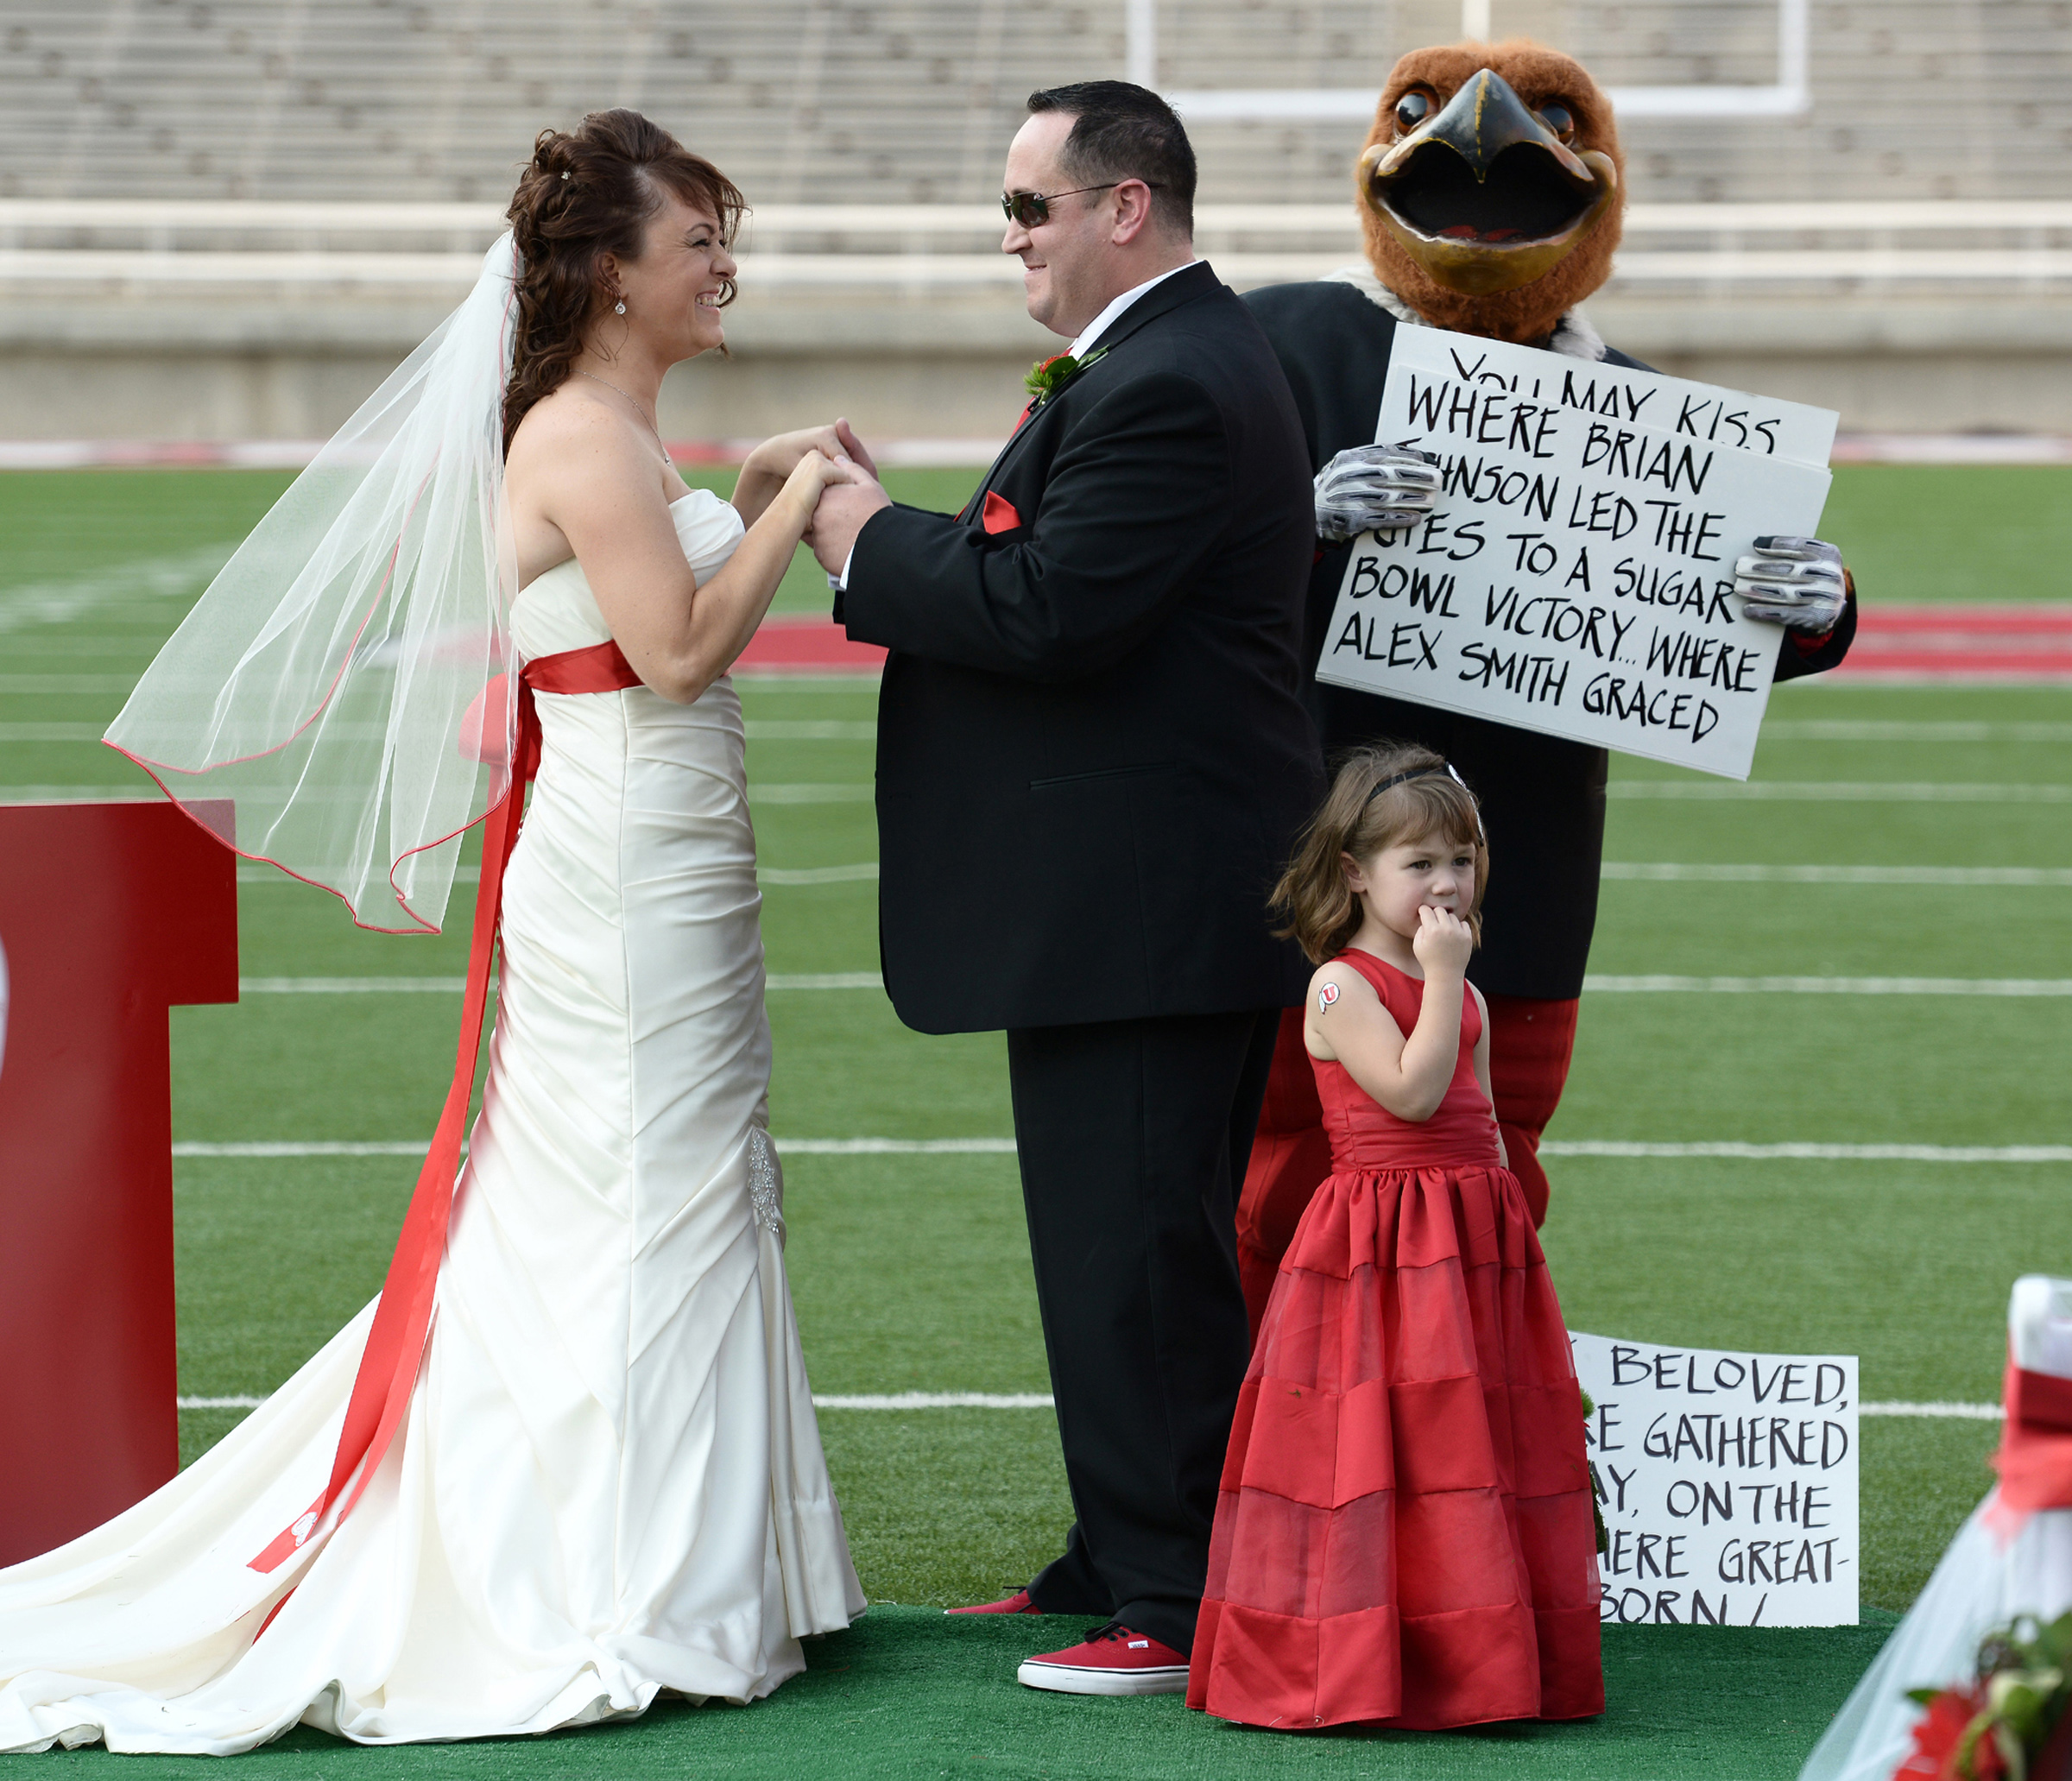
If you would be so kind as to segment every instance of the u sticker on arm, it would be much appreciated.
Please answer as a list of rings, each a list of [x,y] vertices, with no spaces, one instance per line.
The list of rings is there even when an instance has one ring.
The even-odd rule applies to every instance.
[[[1325,1012],[1339,999],[1339,989],[1336,984],[1327,982],[1320,987],[1318,993],[1319,1014]]]

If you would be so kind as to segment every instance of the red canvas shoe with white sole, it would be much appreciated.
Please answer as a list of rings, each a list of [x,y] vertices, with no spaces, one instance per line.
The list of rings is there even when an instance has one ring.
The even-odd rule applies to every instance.
[[[951,1608],[944,1611],[946,1615],[981,1615],[1006,1614],[1041,1615],[1043,1611],[1033,1604],[1027,1588],[1016,1591],[1008,1597],[990,1603]]]
[[[1064,1650],[1029,1658],[1020,1665],[1017,1679],[1026,1686],[1053,1691],[1094,1696],[1132,1696],[1182,1692],[1188,1687],[1189,1659],[1172,1647],[1113,1622],[1092,1633],[1084,1642]]]

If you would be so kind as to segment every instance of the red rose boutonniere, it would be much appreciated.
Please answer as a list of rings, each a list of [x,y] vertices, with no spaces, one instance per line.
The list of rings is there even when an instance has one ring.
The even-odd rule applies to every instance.
[[[1034,363],[1025,377],[1025,385],[1039,406],[1058,390],[1074,376],[1096,363],[1106,354],[1107,347],[1097,347],[1081,359],[1076,359],[1070,352],[1058,354]]]

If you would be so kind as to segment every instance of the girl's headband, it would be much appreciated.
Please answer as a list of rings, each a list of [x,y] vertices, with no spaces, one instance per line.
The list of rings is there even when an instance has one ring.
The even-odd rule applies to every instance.
[[[1469,789],[1451,763],[1443,763],[1436,766],[1423,767],[1395,774],[1379,782],[1371,789],[1365,802],[1368,803],[1386,791],[1409,780],[1443,774],[1450,777],[1465,791]]]
[[[1469,795],[1475,820],[1478,843],[1486,847],[1487,842],[1478,802],[1455,767],[1448,761],[1438,765],[1412,769],[1389,777],[1377,783],[1371,790],[1363,804],[1363,808],[1383,793],[1409,780],[1443,774],[1449,777]]]

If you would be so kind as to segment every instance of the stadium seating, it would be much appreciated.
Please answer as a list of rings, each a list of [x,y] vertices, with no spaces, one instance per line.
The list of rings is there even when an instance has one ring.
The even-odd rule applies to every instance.
[[[0,19],[0,432],[15,436],[288,436],[325,432],[464,288],[536,129],[608,104],[641,106],[724,165],[753,200],[733,371],[678,428],[705,438],[759,433],[831,386],[895,433],[990,433],[1001,378],[1050,340],[1020,314],[1014,268],[997,253],[1000,157],[1032,87],[1146,66],[1129,17],[1154,24],[1158,84],[1179,92],[1370,91],[1400,50],[1460,35],[1457,0],[10,0]],[[2072,3],[2050,0],[1952,7],[1939,0],[1491,1],[1495,33],[1532,35],[1580,54],[1611,87],[1655,92],[1624,123],[1634,205],[1614,284],[1592,308],[1609,338],[1668,368],[1832,402],[1854,426],[2063,428],[2072,395],[2063,301],[2072,276]],[[1365,130],[1359,117],[1202,117],[1190,125],[1202,157],[1200,244],[1239,286],[1311,276],[1358,257],[1348,169]],[[1763,115],[1666,116],[1659,98],[1777,83],[1782,18],[1804,15],[1807,109]],[[883,357],[872,383],[852,361],[865,347]]]
[[[500,199],[536,129],[608,104],[644,107],[727,167],[759,202],[932,203],[983,200],[996,189],[1001,148],[1033,86],[1123,72],[1125,0],[759,0],[754,6],[686,0],[9,0],[0,22],[0,195],[393,200]],[[1809,111],[1785,118],[1637,119],[1628,129],[1637,193],[1652,203],[2064,197],[2063,155],[2072,142],[2072,24],[2058,0],[1952,6],[1941,0],[1811,6]],[[1157,10],[1162,86],[1372,89],[1398,53],[1459,35],[1458,9],[1433,0],[1376,5],[1344,0],[1170,0]],[[1536,35],[1576,53],[1614,86],[1752,84],[1775,79],[1779,9],[1775,0],[1494,0],[1494,29]],[[1220,202],[1324,201],[1340,195],[1356,132],[1342,121],[1203,124],[1203,198]]]

